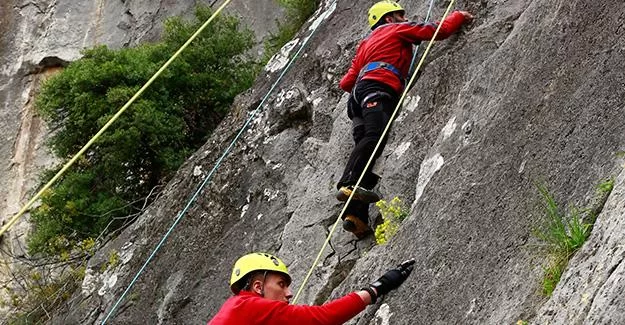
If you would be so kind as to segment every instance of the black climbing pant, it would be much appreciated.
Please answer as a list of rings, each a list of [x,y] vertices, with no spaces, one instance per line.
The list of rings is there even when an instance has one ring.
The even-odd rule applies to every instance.
[[[353,123],[353,137],[355,144],[347,163],[342,176],[337,185],[337,189],[342,187],[356,184],[375,148],[398,102],[398,97],[390,87],[378,82],[367,80],[362,80],[357,83],[348,103],[348,115]],[[371,172],[377,159],[381,154],[386,144],[387,137],[385,137],[379,147],[360,184],[364,188],[371,189],[376,186],[379,176]]]

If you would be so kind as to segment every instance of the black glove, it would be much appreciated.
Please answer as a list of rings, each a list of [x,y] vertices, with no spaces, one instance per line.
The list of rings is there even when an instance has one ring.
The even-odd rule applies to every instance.
[[[415,261],[414,259],[410,259],[400,264],[397,268],[387,271],[384,275],[374,282],[369,285],[369,287],[362,289],[369,292],[371,296],[373,305],[379,296],[384,295],[393,290],[399,287],[406,279],[411,273],[414,267]],[[376,294],[372,294],[375,292]]]

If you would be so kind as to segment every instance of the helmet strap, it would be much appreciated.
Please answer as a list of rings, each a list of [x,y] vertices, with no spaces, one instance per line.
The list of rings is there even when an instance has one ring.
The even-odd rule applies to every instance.
[[[263,281],[261,289],[261,297],[264,297],[265,296],[264,289],[265,284],[266,280],[266,276],[268,271],[266,269],[263,274]]]
[[[253,279],[257,276],[253,274],[251,275],[250,275],[246,281],[244,288],[244,290],[250,291],[254,291],[254,281]],[[268,271],[264,269],[263,275],[263,279],[261,287],[261,292],[259,293],[263,298],[264,296],[264,288]]]

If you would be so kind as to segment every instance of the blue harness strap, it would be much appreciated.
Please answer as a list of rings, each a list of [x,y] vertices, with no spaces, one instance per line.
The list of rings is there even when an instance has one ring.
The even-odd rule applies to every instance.
[[[371,62],[365,65],[361,70],[359,74],[358,79],[359,79],[367,73],[374,70],[379,69],[386,69],[394,73],[402,82],[403,84],[404,80],[404,79],[399,69],[388,63],[380,61],[374,61],[376,62]]]
[[[399,69],[388,63],[380,61],[375,61],[367,64],[363,67],[359,73],[357,80],[359,81],[366,73],[378,69],[386,69],[394,73],[399,79],[404,86],[406,80],[403,78]],[[352,98],[360,105],[379,97],[391,97],[391,95],[385,92],[379,91],[374,92],[369,94],[361,101],[357,100],[356,91],[357,83],[352,90]]]

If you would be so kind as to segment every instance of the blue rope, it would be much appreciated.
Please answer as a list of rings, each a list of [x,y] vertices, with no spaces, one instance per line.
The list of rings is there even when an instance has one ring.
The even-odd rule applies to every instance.
[[[410,66],[409,71],[408,78],[410,78],[414,72],[414,70],[413,72],[414,66],[420,45],[421,44],[417,45],[414,51],[413,50],[413,55]],[[434,0],[430,0],[429,8],[425,19],[426,24],[429,20],[431,16],[432,8],[433,8]]]
[[[276,87],[286,73],[317,30],[321,24],[319,23],[314,28],[309,35],[304,41],[298,50],[293,56],[289,62],[256,109],[251,114],[238,133],[218,160],[215,165],[189,200],[183,210],[178,215],[174,222],[143,265],[137,273],[121,296],[117,301],[101,324],[105,324],[108,319],[114,312],[135,283],[144,270],[153,258],[182,218],[194,202],[199,194],[208,183],[222,162],[234,146],[235,142],[238,140],[252,120],[262,107],[272,92]]]

